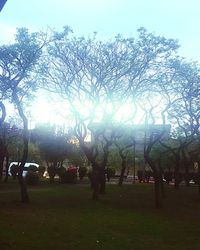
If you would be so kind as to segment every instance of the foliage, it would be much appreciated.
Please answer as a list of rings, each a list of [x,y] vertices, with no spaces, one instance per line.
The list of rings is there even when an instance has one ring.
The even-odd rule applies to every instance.
[[[181,179],[181,171],[185,171],[185,179],[189,179],[189,172],[194,161],[200,162],[199,156],[200,150],[199,104],[200,96],[200,70],[198,64],[189,62],[176,55],[179,46],[177,41],[149,33],[145,28],[139,28],[137,38],[125,38],[119,35],[110,40],[98,40],[96,35],[87,37],[76,37],[68,26],[61,32],[53,32],[48,42],[48,34],[30,33],[24,28],[18,30],[14,44],[0,46],[0,129],[5,119],[5,100],[14,103],[22,120],[23,128],[21,135],[11,140],[13,145],[6,144],[12,157],[22,162],[19,173],[22,173],[23,165],[27,159],[36,160],[39,164],[45,159],[52,179],[63,164],[64,160],[81,167],[91,164],[96,182],[93,197],[98,198],[98,192],[105,183],[105,168],[110,167],[118,167],[120,162],[123,170],[120,176],[124,176],[125,167],[134,161],[138,153],[136,147],[133,154],[132,147],[137,140],[142,140],[144,163],[150,166],[155,178],[155,185],[157,204],[161,205],[159,198],[161,194],[162,174],[174,170],[176,188]],[[70,110],[67,119],[73,127],[73,136],[67,132],[45,126],[36,129],[31,140],[36,145],[30,144],[28,157],[28,116],[25,108],[38,88],[38,82],[44,88],[60,95],[61,101],[65,101]],[[142,136],[136,134],[138,115],[140,119]],[[118,132],[113,128],[119,125]],[[4,156],[1,151],[1,163]],[[6,143],[1,143],[1,150]],[[172,125],[167,127],[166,121]],[[114,146],[119,150],[117,154]],[[44,51],[46,56],[41,57]],[[39,148],[41,159],[38,153]],[[42,50],[47,45],[46,50]],[[172,132],[168,133],[171,128]],[[126,130],[125,134],[122,130]]]
[[[38,72],[38,63],[40,58],[42,54],[42,49],[46,42],[38,33],[29,33],[26,28],[17,29],[15,40],[14,44],[4,45],[0,46],[0,93],[4,93],[0,98],[4,100],[5,99],[13,103],[23,124],[23,152],[20,161],[18,176],[19,183],[21,190],[21,198],[22,202],[29,203],[29,198],[24,180],[22,176],[24,166],[27,160],[28,154],[28,144],[29,140],[28,125],[28,121],[27,114],[25,108],[30,100],[32,99],[34,91],[38,88],[36,77]]]
[[[152,124],[156,119],[152,111],[155,105],[152,100],[157,96],[164,101],[165,110],[168,96],[160,94],[161,87],[168,83],[172,75],[169,66],[174,61],[177,48],[179,47],[177,41],[159,36],[149,33],[143,28],[138,29],[138,36],[136,39],[130,38],[124,38],[120,35],[116,36],[113,40],[105,41],[101,41],[97,40],[96,35],[87,38],[83,37],[77,37],[73,35],[70,28],[66,27],[62,33],[54,32],[55,41],[48,46],[48,56],[44,68],[41,80],[46,86],[46,82],[50,83],[48,87],[53,91],[59,93],[62,98],[64,97],[71,110],[71,117],[73,118],[75,126],[75,134],[84,153],[94,169],[96,183],[94,189],[93,198],[97,199],[98,195],[99,185],[102,187],[105,183],[103,173],[108,162],[109,155],[109,151],[116,135],[111,134],[107,137],[108,131],[108,127],[114,123],[120,117],[122,123],[134,124],[138,107],[142,107],[146,116],[148,113]],[[123,109],[126,105],[130,107],[130,114],[127,119],[122,113]],[[91,143],[87,143],[86,140],[89,136],[93,136]],[[126,164],[123,157],[123,173]],[[141,121],[145,122],[144,117]]]
[[[32,141],[36,144],[37,144],[41,154],[41,157],[46,161],[49,166],[57,167],[71,154],[72,146],[69,142],[69,136],[65,134],[57,134],[56,132],[56,128],[45,124],[37,127],[35,129],[32,133]]]
[[[77,180],[77,168],[75,167],[71,167],[67,169],[62,168],[64,169],[63,170],[59,172],[59,175],[61,182],[62,183],[75,184]]]
[[[29,143],[29,151],[27,161],[30,162],[35,162],[39,164],[39,165],[42,164],[42,156],[41,158],[39,147],[37,145],[30,142]]]
[[[106,168],[106,172],[107,180],[110,181],[110,178],[114,177],[116,172],[117,171],[113,168],[110,167]]]
[[[71,145],[71,149],[69,154],[68,155],[68,159],[70,164],[75,165],[81,167],[82,167],[86,166],[87,162],[87,159],[84,153],[81,149],[79,145],[76,143],[72,144]]]

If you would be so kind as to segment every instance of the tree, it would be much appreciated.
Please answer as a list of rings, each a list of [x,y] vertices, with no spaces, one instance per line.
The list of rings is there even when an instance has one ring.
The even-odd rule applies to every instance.
[[[26,185],[23,179],[22,175],[24,166],[28,156],[28,141],[29,137],[28,130],[28,120],[25,111],[25,103],[31,99],[31,96],[36,89],[37,88],[36,79],[38,61],[42,53],[42,49],[46,43],[46,40],[37,33],[29,34],[28,29],[22,28],[17,30],[14,44],[6,45],[2,45],[0,48],[0,81],[1,89],[5,89],[4,90],[8,99],[14,104],[23,123],[23,146],[24,144],[23,153],[19,169],[18,179],[21,190],[21,198],[22,202],[29,202],[29,197],[27,191]]]
[[[105,184],[106,180],[105,178],[107,163],[108,163],[109,149],[113,143],[114,138],[115,136],[115,132],[111,129],[113,128],[108,127],[108,124],[104,123],[105,124],[89,124],[91,125],[87,127],[90,131],[91,135],[91,142],[87,143],[86,143],[85,139],[87,135],[87,130],[84,124],[82,124],[82,127],[76,127],[76,135],[79,141],[81,147],[92,167],[92,171],[90,177],[91,182],[91,186],[93,189],[93,198],[94,200],[98,199],[99,193],[101,194],[105,194]],[[85,132],[81,131],[83,127],[85,130]]]
[[[172,81],[170,94],[171,96],[175,95],[177,97],[171,101],[171,105],[168,111],[168,116],[170,121],[173,125],[174,129],[172,136],[177,145],[174,147],[168,147],[174,155],[176,159],[175,178],[175,188],[178,188],[178,183],[179,181],[177,177],[180,175],[179,170],[182,157],[182,164],[184,165],[185,173],[186,185],[189,185],[189,175],[190,177],[189,168],[191,155],[195,152],[190,152],[191,144],[199,143],[199,122],[200,114],[199,101],[200,93],[199,89],[200,83],[200,69],[196,63],[188,63],[184,60],[177,60],[170,66],[174,71],[173,81]],[[196,151],[197,156],[200,151]]]
[[[139,29],[139,36],[137,40],[130,38],[124,38],[118,34],[112,41],[98,41],[95,36],[87,38],[70,36],[70,30],[67,26],[62,33],[53,33],[57,40],[48,48],[49,56],[48,61],[45,62],[43,79],[44,83],[51,82],[51,86],[47,86],[54,92],[59,92],[62,98],[65,98],[71,108],[72,114],[75,120],[75,127],[76,135],[79,140],[80,145],[96,172],[100,174],[101,167],[97,164],[96,159],[97,152],[96,147],[89,147],[85,140],[88,134],[90,124],[97,122],[102,125],[104,120],[114,122],[119,114],[124,103],[129,103],[132,107],[129,120],[135,116],[135,103],[137,98],[146,90],[150,88],[150,84],[160,80],[164,60],[171,55],[174,50],[178,47],[174,40],[168,40],[162,37],[157,37],[152,34],[146,32],[144,28]],[[104,159],[107,158],[107,152],[105,152]]]
[[[5,136],[6,131],[4,130],[6,130],[4,120],[5,122],[6,112],[5,106],[2,101],[0,101],[1,116],[0,119],[0,182],[2,178],[3,166],[5,156],[6,158],[8,163],[8,154],[5,140],[6,140],[5,138],[6,134]]]
[[[81,167],[85,167],[89,164],[88,163],[87,159],[84,153],[81,149],[79,145],[77,144],[77,140],[76,142],[71,142],[71,150],[69,156],[68,154],[68,159],[70,163],[70,164]]]
[[[152,93],[154,97],[154,101],[152,104],[152,97],[149,95],[145,102],[142,102],[141,107],[145,113],[144,120],[144,131],[143,135],[144,141],[144,157],[145,161],[150,167],[153,173],[154,179],[155,202],[157,208],[161,208],[163,204],[162,203],[162,197],[164,197],[163,186],[162,173],[161,164],[161,160],[159,156],[156,160],[152,155],[154,147],[159,144],[160,140],[169,136],[170,126],[166,126],[166,112],[168,109],[168,104],[167,99],[163,100],[163,97],[158,96],[158,98],[155,98],[157,93],[156,92]],[[157,108],[161,97],[164,105],[158,109]],[[154,124],[158,118],[162,123],[160,124]]]
[[[105,120],[111,120],[122,103],[118,103],[119,98],[117,96],[123,88],[121,88],[123,84],[123,79],[125,79],[126,72],[130,70],[131,66],[130,62],[125,63],[128,57],[129,47],[132,41],[124,40],[119,37],[113,42],[104,43],[96,40],[96,37],[85,39],[84,37],[78,38],[73,37],[69,39],[69,29],[65,29],[64,33],[54,34],[59,38],[53,45],[49,47],[50,60],[45,65],[50,64],[46,71],[46,76],[44,80],[46,82],[46,78],[50,80],[55,85],[50,87],[60,93],[61,97],[65,97],[71,108],[74,119],[75,127],[75,134],[79,141],[80,146],[93,168],[95,188],[93,198],[97,200],[98,196],[100,182],[105,183],[105,175],[104,171],[108,156],[108,150],[110,143],[105,135],[105,129],[95,131],[91,131],[91,125],[96,122],[103,124]],[[90,144],[85,139],[89,137],[91,133],[95,134],[96,138],[100,138],[101,133],[101,155],[95,142]],[[98,159],[101,156],[102,161],[100,165]],[[122,48],[125,43],[126,47]]]
[[[47,124],[48,125],[43,125],[37,126],[32,133],[32,140],[38,147],[42,158],[46,163],[48,168],[48,172],[51,173],[50,179],[51,183],[54,179],[55,174],[59,172],[58,171],[63,165],[64,160],[70,156],[72,151],[72,146],[69,141],[70,139],[69,135],[67,134],[56,133],[55,126],[51,127]]]
[[[122,127],[120,127],[116,128],[117,131],[115,139],[114,144],[118,150],[119,155],[121,159],[121,171],[119,179],[119,186],[122,186],[123,181],[128,161],[132,152],[129,150],[135,145],[134,130],[135,129],[130,129],[130,127],[126,126]],[[135,158],[135,155],[134,156]]]
[[[10,126],[12,125],[8,122],[4,122],[0,130],[1,140],[0,138],[1,144],[1,148],[0,146],[1,152],[1,157],[2,163],[1,167],[3,170],[3,162],[5,165],[5,170],[4,174],[5,174],[4,182],[7,182],[8,178],[9,160],[12,160],[14,157],[14,160],[19,160],[18,158],[19,154],[18,147],[16,147],[20,144],[21,139],[20,130],[19,130],[14,126]]]

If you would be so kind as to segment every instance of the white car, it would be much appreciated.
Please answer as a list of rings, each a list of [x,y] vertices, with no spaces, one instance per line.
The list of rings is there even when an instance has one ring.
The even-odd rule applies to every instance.
[[[39,164],[33,163],[25,163],[24,169],[23,170],[23,174],[21,174],[25,177],[27,174],[30,166],[36,166],[34,167],[39,168]],[[8,173],[11,177],[12,173],[11,175],[11,170],[12,166],[17,165],[15,166],[19,166],[20,163],[18,162],[11,162],[9,166]]]

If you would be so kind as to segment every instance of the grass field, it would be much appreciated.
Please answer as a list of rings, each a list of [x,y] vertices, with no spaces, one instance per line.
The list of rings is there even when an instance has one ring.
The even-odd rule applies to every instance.
[[[0,249],[15,249],[26,250],[33,249],[44,250],[59,249],[73,250],[86,249],[93,250],[97,249],[114,250],[147,250],[200,250],[200,200],[195,187],[186,188],[182,186],[180,190],[176,191],[171,187],[167,188],[167,196],[163,210],[158,210],[154,207],[153,190],[153,185],[148,184],[125,185],[120,188],[114,185],[107,185],[107,194],[98,201],[91,201],[91,189],[86,185],[42,184],[39,186],[29,188],[31,203],[27,205],[19,202],[20,201],[18,186],[13,181],[6,184],[0,184]]]

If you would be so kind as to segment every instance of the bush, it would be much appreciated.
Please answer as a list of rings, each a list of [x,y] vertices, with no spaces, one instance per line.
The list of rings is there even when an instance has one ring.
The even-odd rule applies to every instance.
[[[114,168],[107,168],[106,171],[107,180],[110,181],[110,178],[115,176],[115,172],[116,172]]]
[[[86,176],[87,172],[87,168],[82,166],[83,167],[79,167],[78,171],[80,180],[81,180]]]
[[[72,184],[76,183],[77,179],[77,168],[76,170],[71,168],[67,169],[67,171],[64,167],[64,169],[60,170],[59,175],[61,182],[64,183]]]
[[[36,172],[31,170],[29,171],[28,172],[25,178],[27,184],[32,185],[37,185],[39,182],[39,174]]]

